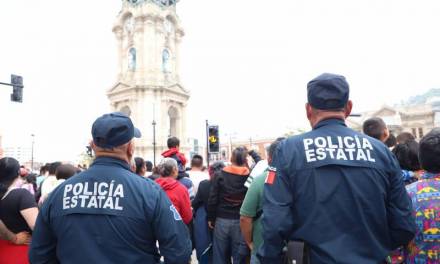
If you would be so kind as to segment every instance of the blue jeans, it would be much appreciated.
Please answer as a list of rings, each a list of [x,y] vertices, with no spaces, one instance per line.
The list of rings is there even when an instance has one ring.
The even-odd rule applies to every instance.
[[[207,254],[201,256],[200,260],[197,262],[200,264],[208,264],[212,263],[212,255],[211,253],[207,253]]]
[[[216,218],[213,239],[213,264],[230,264],[232,259],[232,264],[242,264],[246,263],[246,258],[249,254],[249,250],[245,242],[241,233],[240,226],[240,219],[232,219]]]
[[[250,264],[260,264],[260,262],[257,256],[256,257],[256,253],[251,255]]]

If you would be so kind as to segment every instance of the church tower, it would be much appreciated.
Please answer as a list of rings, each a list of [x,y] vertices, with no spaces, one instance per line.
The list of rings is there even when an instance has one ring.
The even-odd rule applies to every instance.
[[[153,119],[155,123],[156,158],[158,161],[161,152],[167,149],[166,142],[169,136],[175,136],[180,139],[182,151],[186,151],[186,108],[190,93],[180,84],[179,71],[179,48],[184,32],[180,25],[179,19],[176,13],[176,0],[122,0],[122,9],[116,19],[113,29],[117,41],[118,63],[117,82],[107,93],[113,111],[121,111],[130,116],[135,126],[141,130],[143,137],[136,142],[136,155],[153,161]]]

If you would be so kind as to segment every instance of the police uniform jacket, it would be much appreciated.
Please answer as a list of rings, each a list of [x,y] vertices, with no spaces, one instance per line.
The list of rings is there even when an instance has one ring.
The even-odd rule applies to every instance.
[[[401,172],[398,163],[393,155],[382,142],[347,128],[343,120],[335,119],[327,119],[317,124],[311,132],[290,138],[282,142],[274,155],[272,172],[268,177],[265,184],[263,212],[264,244],[259,253],[263,263],[280,263],[281,251],[287,240],[302,240],[309,246],[311,263],[317,264],[326,263],[350,264],[357,263],[378,263],[385,258],[390,251],[409,242],[414,237],[415,225],[411,212],[411,203],[400,176]]]
[[[35,264],[46,263],[159,263],[159,256],[157,248],[157,240],[160,245],[160,253],[164,258],[166,263],[187,263],[191,253],[191,243],[187,228],[178,213],[165,194],[157,184],[132,173],[127,163],[117,159],[99,156],[88,170],[71,178],[55,189],[44,204],[37,219],[36,227],[33,234],[30,252],[30,262]]]

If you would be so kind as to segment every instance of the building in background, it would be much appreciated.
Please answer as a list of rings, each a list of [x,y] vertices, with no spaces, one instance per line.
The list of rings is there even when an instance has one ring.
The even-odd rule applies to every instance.
[[[187,141],[187,145],[189,148],[188,152],[184,154],[190,159],[187,160],[191,160],[193,156],[197,154],[203,156],[205,160],[206,154],[206,142],[202,142],[198,139],[194,138],[188,138]]]
[[[250,150],[254,150],[259,153],[262,158],[265,159],[267,158],[267,152],[266,150],[270,145],[276,138],[250,138],[248,139],[237,139],[226,141],[221,141],[220,148],[220,153],[211,155],[211,160],[220,160],[229,161],[231,157],[231,154],[234,149],[238,147],[243,146]]]
[[[16,159],[22,164],[26,163],[31,161],[32,157],[32,149],[31,147],[13,146],[5,146],[3,152],[4,156],[7,157],[12,157]]]
[[[418,139],[420,139],[435,127],[440,127],[440,89],[432,89],[426,93],[410,98],[409,100],[392,107],[390,106],[384,106],[378,110],[361,113],[360,117],[349,117],[346,123],[355,130],[362,131],[362,125],[364,121],[372,117],[379,117],[383,119],[392,134],[397,135],[403,132],[410,132]]]
[[[188,153],[186,130],[186,107],[190,96],[189,92],[181,85],[179,73],[180,45],[184,32],[176,12],[176,0],[122,0],[122,8],[113,26],[113,31],[117,39],[118,66],[117,81],[107,93],[113,111],[122,111],[132,118],[133,122],[142,132],[142,138],[136,141],[135,155],[143,157],[149,160],[153,160],[153,150],[156,149],[156,160],[160,159],[160,153],[167,149],[167,140],[169,136],[175,136],[180,139],[182,152]],[[155,136],[153,136],[153,119],[155,124],[154,129]]]

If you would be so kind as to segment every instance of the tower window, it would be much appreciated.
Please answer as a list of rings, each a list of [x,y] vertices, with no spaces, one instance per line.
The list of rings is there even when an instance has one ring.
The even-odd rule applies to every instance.
[[[162,63],[163,61],[162,69],[164,73],[170,73],[171,71],[170,63],[170,59],[171,55],[169,50],[168,49],[164,49],[162,55]]]
[[[135,71],[136,67],[136,49],[134,48],[130,48],[128,54],[128,66],[129,70],[134,71]]]

